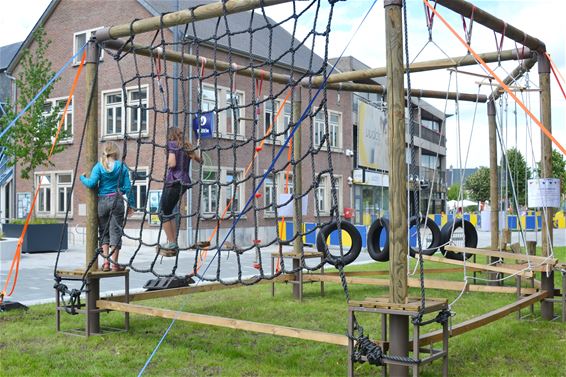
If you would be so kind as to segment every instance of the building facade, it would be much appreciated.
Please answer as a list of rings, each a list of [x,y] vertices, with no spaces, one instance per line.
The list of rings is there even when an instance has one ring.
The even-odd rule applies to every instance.
[[[184,220],[180,237],[188,242],[205,239],[218,225],[220,238],[230,227],[234,217],[242,211],[248,198],[252,197],[254,211],[243,214],[236,232],[236,243],[248,244],[258,238],[271,240],[276,235],[278,219],[271,204],[286,192],[293,192],[292,173],[287,175],[283,171],[288,164],[286,147],[275,167],[278,173],[267,176],[259,195],[253,195],[255,187],[281,149],[292,115],[292,100],[282,105],[288,90],[285,85],[264,82],[262,93],[258,93],[258,81],[240,75],[216,74],[211,70],[178,65],[130,54],[117,61],[110,50],[102,52],[98,78],[98,114],[99,142],[115,141],[126,151],[125,160],[130,169],[137,211],[127,222],[125,231],[135,237],[142,233],[145,241],[154,243],[159,234],[159,222],[146,211],[156,211],[166,169],[165,138],[168,127],[178,126],[191,134],[194,115],[212,111],[216,129],[213,138],[199,141],[204,160],[202,165],[192,163],[191,176],[195,185],[180,206],[181,213],[191,221]],[[329,138],[324,140],[325,116],[318,110],[322,102],[318,99],[299,131],[302,139],[302,191],[306,195],[303,221],[330,221],[332,198],[330,168],[331,164],[340,209],[351,207],[348,181],[352,164],[348,151],[353,149],[351,95],[329,91],[327,97]],[[26,214],[25,199],[39,186],[39,199],[34,213],[38,217],[63,218],[68,210],[72,224],[81,229],[86,222],[86,190],[80,183],[71,188],[80,174],[90,171],[79,148],[86,115],[87,96],[84,77],[77,86],[64,126],[71,136],[60,141],[66,145],[65,151],[52,157],[54,166],[36,169],[33,182],[16,178],[16,215]],[[48,39],[53,41],[47,54],[54,67],[61,67],[100,27],[115,25],[172,11],[171,2],[138,0],[93,3],[68,0],[53,0],[37,24],[43,24]],[[186,39],[186,52],[208,59],[226,60],[241,66],[249,64],[251,56],[255,65],[273,58],[275,65],[263,69],[300,78],[308,70],[317,71],[324,62],[303,45],[290,55],[274,59],[278,46],[301,45],[279,25],[273,28],[273,35],[254,35],[254,39],[269,38],[274,42],[270,57],[264,43],[258,41],[250,55],[248,38],[234,38],[229,43],[224,39],[206,41],[214,31],[215,20],[197,22],[188,30],[164,29],[161,37],[168,41]],[[67,98],[79,61],[78,57],[73,67],[65,72],[55,86],[46,111]],[[247,29],[250,22],[250,12],[228,16],[231,30]],[[304,111],[314,91],[296,87],[293,95]],[[135,36],[134,43],[152,45],[153,32]],[[265,139],[265,144],[257,159],[253,157],[260,139]],[[11,73],[18,74],[18,56],[10,66]],[[34,49],[34,43],[30,34],[23,47]],[[194,6],[195,2],[180,1],[180,7]],[[261,17],[255,17],[254,22],[267,22]],[[161,65],[161,75],[156,75],[157,64]],[[174,80],[173,77],[193,78],[189,80]],[[272,124],[274,132],[265,134]],[[230,147],[235,143],[242,145],[236,149]],[[281,108],[281,116],[274,116]]]

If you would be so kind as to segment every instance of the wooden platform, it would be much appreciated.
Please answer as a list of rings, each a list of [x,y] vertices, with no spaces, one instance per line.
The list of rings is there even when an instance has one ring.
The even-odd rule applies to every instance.
[[[461,247],[450,245],[445,247],[446,250],[454,252],[471,254],[476,255],[480,255],[505,259],[517,260],[519,261],[530,262],[534,264],[547,264],[553,266],[558,263],[558,259],[539,256],[520,254],[510,252],[506,252],[495,250],[482,249]]]
[[[122,277],[129,274],[129,269],[126,269],[122,271],[107,271],[107,272],[99,270],[94,270],[96,271],[91,270],[87,272],[86,277],[93,278],[103,278],[118,277]],[[56,275],[64,279],[82,279],[85,274],[85,269],[80,269],[68,270],[56,270]]]
[[[304,258],[322,258],[324,254],[316,251],[305,251],[302,253],[288,252],[284,252],[280,254],[279,252],[272,252],[271,255],[273,257],[278,257],[282,256],[285,258],[300,258],[304,256]]]
[[[419,312],[421,308],[421,299],[418,297],[409,297],[407,303],[402,304],[390,302],[389,297],[377,297],[375,298],[366,298],[365,300],[359,301],[352,300],[349,304],[350,307],[356,307],[373,308],[386,309],[399,310],[413,312]],[[448,307],[448,303],[446,299],[425,299],[425,308],[424,313],[439,311]]]

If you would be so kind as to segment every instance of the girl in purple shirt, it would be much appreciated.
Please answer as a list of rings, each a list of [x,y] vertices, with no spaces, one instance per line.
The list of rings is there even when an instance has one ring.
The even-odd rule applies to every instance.
[[[178,128],[169,128],[167,142],[167,172],[160,203],[160,218],[167,238],[167,242],[159,247],[162,249],[175,250],[178,248],[176,222],[174,221],[175,215],[173,211],[191,182],[189,174],[190,168],[190,161],[194,160],[200,163],[202,160],[201,156],[195,152],[194,148],[183,136],[183,132]]]

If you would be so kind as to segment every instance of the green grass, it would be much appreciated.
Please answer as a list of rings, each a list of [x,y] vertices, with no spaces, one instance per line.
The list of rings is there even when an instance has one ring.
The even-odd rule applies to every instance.
[[[131,315],[131,332],[110,334],[87,339],[55,333],[53,304],[32,306],[28,312],[14,311],[0,314],[0,376],[132,376],[138,373],[169,324],[169,320],[144,316]],[[338,346],[194,324],[177,321],[146,371],[146,376],[346,376],[346,348]],[[513,314],[499,321],[450,340],[449,371],[454,376],[566,376],[566,323],[519,320]],[[291,285],[277,285],[275,298],[271,298],[269,284],[170,298],[138,302],[142,305],[200,313],[344,334],[346,330],[346,305],[342,287],[336,284],[326,284],[326,297],[320,297],[318,284],[305,285],[305,301],[301,304],[292,299]],[[454,324],[515,301],[514,295],[468,293],[454,305]],[[352,298],[357,299],[387,294],[387,288],[349,285]],[[379,338],[379,316],[368,314],[357,316],[371,338]],[[117,327],[122,325],[123,313],[101,314],[102,325]],[[376,376],[381,369],[365,364],[357,364],[356,376]],[[63,315],[63,328],[83,326],[83,317]],[[459,292],[427,290],[427,296],[454,299]],[[438,376],[441,371],[440,362],[423,368],[423,376]],[[351,267],[350,270],[368,270],[387,267],[383,263]],[[556,251],[562,260],[566,260],[566,247]],[[431,324],[424,331],[438,328]],[[418,290],[411,290],[410,295],[418,295]],[[462,279],[456,274],[452,274],[453,279]]]

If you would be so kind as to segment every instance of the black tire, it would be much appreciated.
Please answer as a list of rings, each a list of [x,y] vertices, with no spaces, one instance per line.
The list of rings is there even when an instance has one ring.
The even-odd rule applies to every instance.
[[[410,218],[409,227],[409,232],[412,227],[417,226],[417,221],[419,221],[419,226],[425,225],[430,231],[432,236],[432,240],[428,245],[424,244],[424,240],[422,240],[422,255],[433,255],[438,249],[441,244],[441,233],[440,229],[436,223],[430,218],[422,216],[418,217],[414,216]],[[410,248],[409,252],[411,257],[415,257],[418,253],[418,245]]]
[[[389,223],[388,219],[384,218],[379,218],[371,225],[368,231],[367,238],[367,247],[368,253],[372,259],[377,261],[384,262],[389,261]],[[385,232],[386,237],[385,244],[382,250],[380,247],[380,239],[382,231],[386,231]]]
[[[352,243],[349,250],[343,254],[343,256],[331,254],[329,249],[327,246],[326,241],[330,234],[338,229],[338,222],[333,222],[322,227],[318,233],[316,242],[317,250],[325,255],[325,261],[335,266],[340,265],[344,266],[353,262],[359,255],[361,251],[362,243],[361,236],[359,232],[353,224],[344,220],[340,220],[340,228],[348,233]]]
[[[477,230],[471,222],[460,218],[461,219],[452,220],[448,221],[441,229],[441,241],[443,245],[449,243],[452,238],[453,229],[463,228],[465,240],[465,247],[477,248],[478,238]],[[441,251],[444,256],[449,259],[464,261],[464,254],[467,260],[473,255],[449,251],[445,250],[445,248],[441,246]]]

